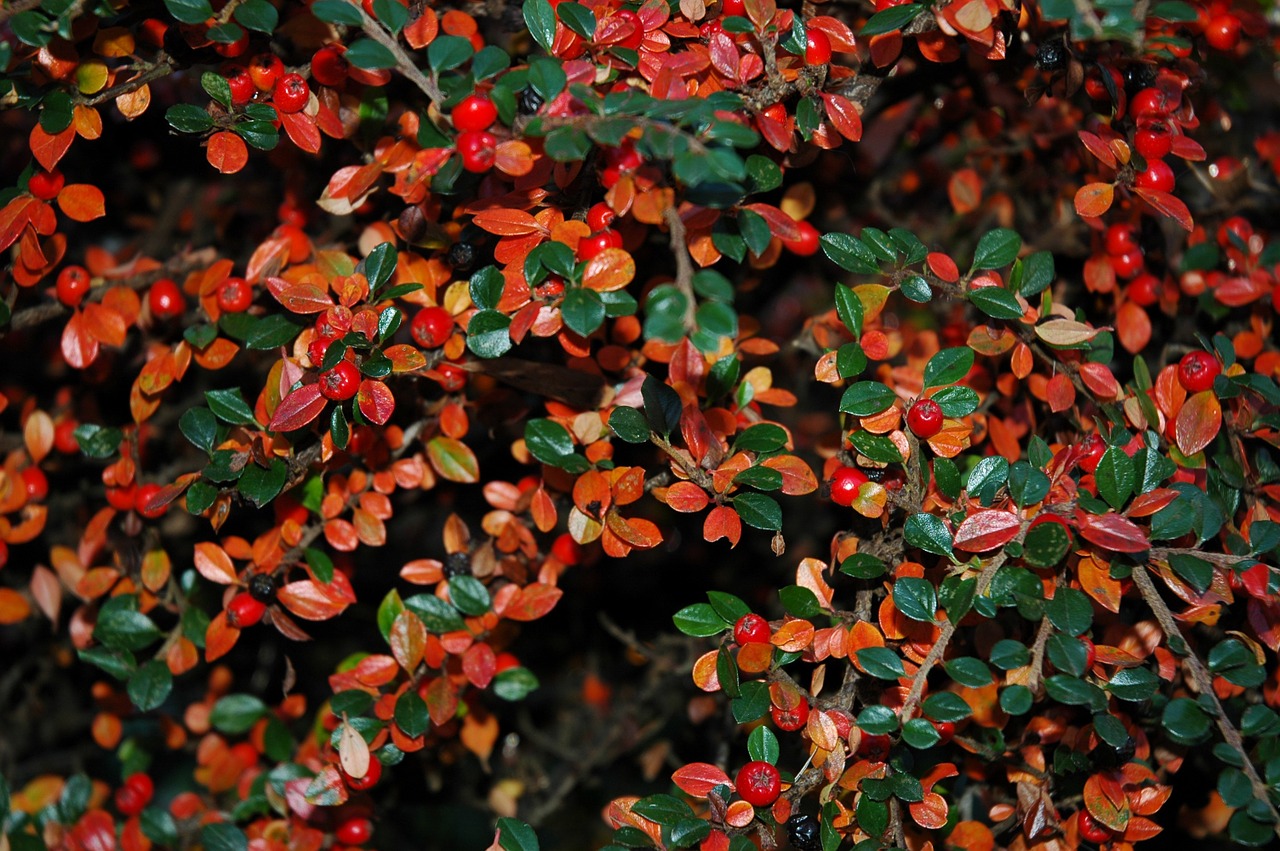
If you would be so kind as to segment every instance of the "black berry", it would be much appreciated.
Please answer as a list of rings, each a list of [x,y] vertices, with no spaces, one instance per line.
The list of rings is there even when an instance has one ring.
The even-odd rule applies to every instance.
[[[1039,45],[1035,61],[1037,68],[1043,71],[1056,71],[1065,68],[1067,56],[1064,46],[1058,41],[1048,41]]]
[[[799,851],[821,851],[820,826],[816,818],[810,815],[802,814],[795,814],[790,817],[786,823],[788,836],[793,847]]]
[[[476,249],[470,242],[456,242],[450,248],[446,260],[455,271],[468,271],[474,264],[476,260]]]
[[[518,110],[521,114],[530,115],[536,114],[544,103],[543,97],[531,87],[527,87],[521,91],[518,103]]]
[[[249,593],[256,600],[265,604],[270,603],[274,600],[277,588],[277,582],[273,574],[258,573],[253,575],[249,584]]]
[[[465,553],[452,553],[446,557],[443,570],[446,577],[450,578],[461,575],[470,575],[472,571],[470,556]]]

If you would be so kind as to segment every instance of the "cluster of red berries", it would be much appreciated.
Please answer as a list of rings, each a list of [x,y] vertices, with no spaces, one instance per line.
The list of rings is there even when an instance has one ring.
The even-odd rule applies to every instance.
[[[1139,242],[1137,225],[1127,223],[1118,223],[1109,226],[1104,233],[1104,247],[1109,263],[1118,277],[1128,281],[1144,271],[1145,265],[1144,255]]]
[[[1171,168],[1163,159],[1172,149],[1173,131],[1170,121],[1172,112],[1178,105],[1176,100],[1157,88],[1148,87],[1135,94],[1129,106],[1136,125],[1134,146],[1146,162],[1146,168],[1134,174],[1133,183],[1134,187],[1168,193],[1174,191],[1175,177]]]
[[[280,113],[293,113],[302,110],[307,104],[311,94],[309,85],[301,75],[293,72],[287,72],[281,58],[271,53],[264,53],[254,56],[247,65],[229,64],[222,67],[221,72],[229,87],[233,105],[245,105],[260,95],[270,94],[270,100]]]
[[[496,159],[497,138],[488,130],[498,118],[497,108],[489,98],[478,94],[471,94],[458,103],[449,114],[455,129],[461,131],[456,140],[456,145],[464,170],[475,173],[482,173],[491,169]]]
[[[114,796],[117,809],[121,815],[128,817],[139,815],[151,800],[154,794],[154,784],[152,780],[147,774],[139,772],[127,777],[121,787],[116,790]]]

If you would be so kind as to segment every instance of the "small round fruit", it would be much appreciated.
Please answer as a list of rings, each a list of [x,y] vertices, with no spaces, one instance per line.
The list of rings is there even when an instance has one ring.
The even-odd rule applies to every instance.
[[[577,252],[580,259],[588,260],[598,255],[609,248],[621,248],[624,243],[621,234],[611,229],[605,229],[579,241]]]
[[[182,315],[186,307],[185,299],[177,284],[172,279],[162,278],[153,283],[148,293],[148,305],[153,316],[160,319],[171,319]]]
[[[308,344],[307,354],[314,367],[321,367],[324,361],[327,350],[332,343],[332,340],[317,336]]]
[[[451,119],[455,128],[461,131],[484,131],[489,129],[499,116],[496,107],[490,99],[481,95],[473,94],[466,97],[455,106],[451,112]]]
[[[266,605],[252,596],[249,592],[242,592],[235,595],[227,605],[226,611],[228,624],[237,628],[243,628],[255,625],[261,620],[266,610]]]
[[[134,496],[134,509],[142,516],[149,519],[157,519],[168,512],[168,504],[152,509],[146,507],[161,489],[161,485],[154,483],[148,483],[138,487]]]
[[[565,565],[572,566],[579,564],[582,558],[582,546],[568,533],[562,533],[553,542],[550,552],[558,561]]]
[[[509,652],[503,652],[497,654],[495,658],[495,675],[499,674],[505,671],[520,667],[519,659],[513,654]]]
[[[220,310],[225,313],[239,313],[248,309],[253,300],[253,288],[243,277],[231,276],[224,280],[217,290],[216,297],[216,302]]]
[[[249,63],[248,72],[256,88],[260,91],[267,91],[272,90],[284,71],[283,61],[277,56],[271,53],[263,53],[254,57]]]
[[[616,43],[617,47],[633,50],[638,50],[643,42],[644,36],[644,27],[639,17],[634,11],[627,9],[621,9],[614,16],[631,24],[632,28],[626,36]]]
[[[1220,245],[1226,248],[1234,247],[1238,244],[1247,246],[1254,233],[1251,223],[1242,216],[1232,216],[1220,225],[1217,232],[1217,239]]]
[[[1112,831],[1092,817],[1088,812],[1082,809],[1078,815],[1078,825],[1080,836],[1087,841],[1100,844],[1111,841],[1113,835]]]
[[[1211,18],[1205,28],[1204,35],[1207,43],[1214,48],[1221,51],[1232,51],[1239,45],[1241,38],[1241,20],[1236,16],[1229,13],[1223,13]]]
[[[310,65],[312,79],[321,85],[335,88],[343,85],[348,78],[349,66],[343,54],[341,46],[331,44],[321,48],[313,55]]]
[[[1126,280],[1132,278],[1144,269],[1144,256],[1140,249],[1116,255],[1109,255],[1107,259],[1118,277]]]
[[[464,169],[474,173],[482,173],[491,169],[496,159],[496,151],[497,141],[494,135],[485,131],[467,131],[462,133],[457,137],[456,144]]]
[[[293,113],[302,110],[306,105],[310,96],[310,88],[306,81],[300,74],[290,73],[282,76],[277,80],[273,89],[272,100],[277,109],[284,113]]]
[[[805,60],[808,65],[826,65],[832,57],[832,47],[829,36],[821,30],[809,28],[806,32],[806,39]]]
[[[269,604],[274,601],[277,589],[277,581],[273,574],[267,573],[255,573],[250,579],[248,591],[253,598],[264,604]]]
[[[74,308],[78,306],[90,289],[91,280],[88,271],[83,266],[75,265],[70,265],[63,268],[59,273],[56,283],[56,294],[59,301],[67,307]]]
[[[241,35],[233,42],[228,43],[222,42],[218,42],[214,43],[214,51],[225,58],[233,58],[241,56],[248,50],[250,43],[250,39],[248,31],[242,31]]]
[[[1079,446],[1082,453],[1079,462],[1082,469],[1089,473],[1095,472],[1097,467],[1106,451],[1107,445],[1100,435],[1094,433],[1085,438]]]
[[[357,791],[364,791],[369,789],[377,784],[381,776],[383,767],[381,761],[376,758],[371,758],[369,762],[368,769],[363,777],[358,778],[347,776],[347,784],[350,789]]]
[[[791,252],[799,256],[811,256],[819,250],[820,244],[820,235],[817,229],[809,221],[800,221],[798,225],[800,233],[795,239],[787,240],[782,240],[784,246]]]
[[[608,204],[603,201],[592,206],[588,211],[586,218],[586,222],[593,232],[597,232],[605,230],[613,223],[616,218],[616,214]]]
[[[936,435],[942,430],[944,415],[942,408],[938,402],[931,398],[923,398],[916,401],[909,410],[907,416],[907,423],[912,432],[919,438],[926,440]]]
[[[38,467],[26,467],[20,474],[28,500],[37,501],[42,501],[48,496],[49,486],[45,473]]]
[[[888,735],[880,734],[869,734],[863,733],[857,752],[861,756],[873,761],[883,761],[889,754],[892,747],[892,741]]]
[[[772,633],[767,621],[760,614],[748,613],[739,618],[734,627],[734,640],[739,646],[751,643],[766,643],[770,641]]]
[[[436,372],[440,375],[439,382],[442,388],[447,392],[456,393],[464,389],[468,382],[468,374],[465,370],[453,363],[444,363],[436,365]]]
[[[1169,165],[1162,160],[1149,160],[1147,169],[1137,174],[1133,180],[1136,187],[1162,192],[1171,192],[1175,186],[1175,177]]]
[[[1196,393],[1211,389],[1217,376],[1221,371],[1221,366],[1216,357],[1206,351],[1199,350],[1190,352],[1183,356],[1178,365],[1178,380],[1189,393]]]
[[[1159,160],[1170,153],[1172,145],[1172,135],[1167,125],[1162,122],[1151,122],[1148,126],[1136,132],[1134,138],[1134,146],[1142,157],[1149,162],[1153,160]]]
[[[154,791],[154,785],[150,777],[142,773],[136,773],[129,776],[115,793],[116,806],[121,815],[131,817],[140,814],[150,801]]]
[[[80,450],[79,443],[75,436],[75,431],[79,424],[73,416],[64,416],[55,423],[53,445],[60,452],[64,454],[77,454]]]
[[[114,508],[120,511],[128,511],[133,509],[135,504],[136,490],[136,485],[132,483],[125,487],[110,487],[106,489],[106,497],[109,504]]]
[[[735,782],[736,791],[746,801],[756,807],[767,807],[777,800],[781,791],[781,779],[777,768],[765,761],[758,760],[746,763],[736,775]]]
[[[1129,300],[1143,307],[1154,305],[1158,302],[1163,284],[1159,278],[1148,272],[1144,272],[1133,279],[1126,290]]]
[[[796,707],[788,710],[782,709],[775,705],[771,706],[771,716],[775,725],[780,729],[786,731],[797,731],[806,725],[810,712],[810,707],[807,701],[802,699]]]
[[[868,477],[858,469],[847,466],[841,466],[832,475],[830,486],[831,499],[838,505],[849,508],[857,497],[859,490],[864,483],[868,481]]]
[[[243,105],[251,101],[256,91],[253,80],[246,68],[236,65],[227,65],[220,72],[228,84],[233,105]]]
[[[1140,250],[1136,225],[1123,223],[1109,226],[1104,234],[1104,247],[1107,254],[1113,256],[1117,256]]]
[[[723,0],[721,7],[723,16],[743,16],[746,14],[745,9],[745,0]]]
[[[1129,103],[1130,111],[1134,118],[1167,116],[1171,111],[1173,105],[1165,94],[1157,88],[1149,87],[1138,92]]]
[[[321,374],[319,382],[321,393],[324,397],[336,401],[344,401],[356,395],[361,380],[359,371],[351,361],[342,360],[329,370]]]
[[[335,830],[335,836],[343,845],[358,846],[365,844],[372,836],[372,822],[366,818],[353,818],[345,821]]]
[[[55,198],[64,186],[66,177],[58,170],[51,171],[37,170],[30,178],[28,182],[28,191],[38,199],[47,201]]]
[[[454,322],[452,315],[444,308],[437,306],[430,306],[419,311],[411,322],[410,331],[411,336],[417,345],[423,348],[432,349],[442,347],[453,332]]]

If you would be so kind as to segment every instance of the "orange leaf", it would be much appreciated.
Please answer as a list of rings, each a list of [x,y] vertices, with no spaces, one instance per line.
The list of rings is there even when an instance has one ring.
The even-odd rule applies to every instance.
[[[732,785],[728,776],[723,770],[716,766],[708,763],[691,763],[676,770],[671,777],[673,783],[688,795],[697,798],[706,798],[711,791],[718,785]]]
[[[619,248],[608,248],[589,259],[583,272],[583,286],[599,292],[607,292],[622,289],[633,280],[636,270],[635,261],[629,253]]]
[[[43,168],[47,171],[54,171],[58,163],[68,149],[76,134],[74,125],[70,125],[62,131],[55,135],[48,134],[38,123],[30,132],[29,143],[33,155]]]
[[[977,209],[982,199],[982,182],[980,177],[974,169],[967,168],[956,171],[948,182],[948,195],[955,212],[962,215]]]
[[[731,547],[735,547],[741,538],[742,530],[741,518],[732,507],[720,505],[710,511],[704,522],[703,534],[706,541],[713,542],[723,538],[729,540]]]
[[[353,601],[354,595],[342,593],[342,589],[338,588],[340,574],[335,572],[335,582],[322,584],[309,579],[289,583],[280,588],[276,598],[292,613],[303,619],[317,621],[327,620],[339,614]]]
[[[1118,162],[1113,152],[1106,142],[1097,135],[1088,131],[1079,131],[1079,136],[1082,142],[1089,151],[1106,166],[1113,169],[1117,168]]]
[[[0,252],[6,249],[18,239],[42,203],[30,195],[23,194],[12,199],[0,212]]]
[[[628,545],[642,549],[652,548],[662,542],[662,535],[657,526],[650,521],[642,518],[624,518],[615,510],[609,512],[605,518],[607,528]]]
[[[1051,378],[1047,385],[1048,402],[1052,411],[1058,413],[1071,408],[1075,401],[1075,388],[1069,377],[1062,373],[1058,373]]]
[[[278,277],[268,277],[265,282],[269,291],[281,305],[291,312],[299,314],[312,314],[326,311],[333,306],[333,300],[326,291],[316,284],[309,281],[290,282]]]
[[[229,556],[223,548],[212,542],[200,542],[195,545],[194,560],[194,565],[199,573],[210,581],[222,585],[226,585],[236,583],[237,573]]]
[[[1149,315],[1143,307],[1131,301],[1126,301],[1118,308],[1116,318],[1116,332],[1123,348],[1132,355],[1144,350],[1152,337],[1152,325]]]
[[[921,827],[930,830],[938,830],[945,826],[948,814],[948,804],[939,794],[932,792],[927,792],[922,800],[909,804],[909,811],[913,820]]]
[[[667,504],[674,510],[684,513],[691,513],[701,511],[709,504],[709,499],[705,491],[699,486],[690,481],[673,483],[667,490],[666,495]]]
[[[1113,373],[1108,365],[1094,362],[1080,364],[1079,371],[1084,384],[1094,393],[1103,399],[1114,399],[1120,395],[1121,388]]]
[[[87,222],[105,215],[105,199],[101,190],[90,184],[70,184],[63,187],[57,197],[58,206],[64,214],[76,221]]]
[[[120,313],[111,308],[99,303],[90,302],[85,304],[83,314],[84,329],[91,336],[102,343],[118,347],[124,344],[127,334],[128,327]]]
[[[1075,196],[1075,209],[1080,216],[1090,218],[1101,216],[1111,207],[1114,197],[1114,185],[1109,183],[1093,183],[1082,187],[1077,192]]]
[[[1080,560],[1078,572],[1081,588],[1103,607],[1113,612],[1119,611],[1122,588],[1119,580],[1111,578],[1108,564],[1087,556]]]
[[[16,591],[9,588],[0,588],[0,624],[8,625],[18,623],[26,619],[31,613],[30,605],[26,598]]]
[[[409,610],[399,614],[393,623],[389,639],[390,649],[398,664],[406,671],[413,672],[422,660],[427,638],[425,626],[417,615]]]
[[[472,220],[475,225],[485,231],[501,236],[521,236],[536,233],[546,233],[533,216],[527,212],[513,209],[496,209],[483,211],[474,215]]]
[[[87,332],[84,321],[84,314],[78,311],[72,315],[64,329],[61,341],[61,350],[64,361],[73,368],[84,369],[94,362],[97,357],[99,349],[98,341]]]
[[[1109,773],[1099,773],[1089,777],[1084,786],[1083,798],[1086,809],[1100,823],[1117,832],[1123,832],[1130,817],[1129,805],[1120,781]]]
[[[206,631],[205,641],[206,661],[212,661],[226,654],[235,644],[240,634],[239,629],[230,625],[227,621],[225,611],[218,613],[211,621]]]
[[[207,147],[206,156],[209,163],[220,172],[224,174],[230,174],[238,172],[248,163],[248,152],[247,145],[241,137],[230,131],[220,131],[209,138]]]
[[[321,136],[315,119],[303,112],[285,113],[278,113],[281,123],[288,136],[298,148],[309,153],[318,153],[321,146]]]
[[[822,94],[826,115],[838,132],[848,140],[856,142],[861,139],[863,130],[860,113],[856,105],[842,95],[825,93]]]
[[[1175,432],[1177,448],[1186,455],[1194,455],[1209,445],[1217,435],[1222,425],[1222,408],[1216,396],[1211,390],[1205,390],[1190,396],[1178,413],[1175,423]]]
[[[791,455],[779,455],[768,458],[761,462],[761,466],[773,469],[782,474],[782,483],[781,490],[784,494],[793,496],[806,494],[817,490],[818,484],[817,479],[809,465],[797,456]]]
[[[1193,230],[1194,224],[1191,214],[1185,203],[1170,193],[1138,187],[1133,190],[1150,206],[1158,212],[1173,219],[1185,230],[1189,232]]]
[[[563,595],[563,591],[557,587],[543,583],[533,583],[521,589],[517,597],[502,611],[502,616],[513,621],[527,622],[541,618],[553,609]]]
[[[386,384],[381,381],[366,378],[362,380],[358,391],[357,400],[360,411],[369,421],[377,425],[382,425],[386,423],[394,411],[395,401],[393,394]]]

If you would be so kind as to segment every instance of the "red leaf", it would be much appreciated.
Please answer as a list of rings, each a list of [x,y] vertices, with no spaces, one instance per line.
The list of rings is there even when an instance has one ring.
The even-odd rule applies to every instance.
[[[1079,370],[1082,380],[1089,389],[1103,399],[1115,399],[1120,393],[1121,388],[1113,373],[1108,365],[1094,362],[1080,364]]]
[[[1222,424],[1222,413],[1221,406],[1215,394],[1210,390],[1204,390],[1189,397],[1178,413],[1175,423],[1175,438],[1178,449],[1186,455],[1194,455],[1209,445],[1219,432]]]
[[[81,369],[87,368],[98,357],[99,343],[85,329],[83,313],[76,311],[65,326],[61,340],[61,352],[66,363],[74,368]]]
[[[322,312],[333,306],[333,301],[327,292],[315,284],[306,281],[291,283],[279,277],[267,277],[266,282],[267,288],[280,304],[291,312],[299,314],[309,314]]]
[[[342,575],[335,572],[335,581],[326,585],[321,584],[309,579],[289,583],[280,588],[277,594],[278,601],[295,615],[306,620],[320,621],[329,619],[341,613],[352,601],[336,587],[338,583],[337,577]]]
[[[1080,216],[1090,218],[1101,216],[1111,207],[1114,197],[1114,186],[1110,183],[1092,183],[1080,188],[1075,195],[1075,209]]]
[[[462,668],[470,683],[477,688],[484,689],[491,682],[495,674],[496,664],[496,655],[489,644],[481,642],[473,645],[464,653],[462,661]]]
[[[705,491],[695,483],[686,481],[673,484],[668,489],[666,495],[667,504],[674,510],[684,513],[691,513],[700,511],[709,504],[709,499]]]
[[[1206,159],[1205,149],[1196,141],[1185,134],[1177,133],[1172,136],[1171,145],[1171,153],[1179,158],[1190,161],[1202,161]]]
[[[787,495],[803,495],[817,490],[818,484],[817,479],[809,465],[797,456],[791,455],[778,455],[761,461],[761,466],[777,470],[782,476],[782,482],[781,491]]]
[[[833,125],[840,134],[851,141],[855,142],[861,140],[863,129],[860,114],[856,106],[846,98],[837,94],[822,93],[827,116]]]
[[[101,189],[90,184],[71,184],[66,186],[58,193],[57,202],[59,207],[65,215],[76,221],[87,222],[105,215],[105,199]]]
[[[527,212],[514,209],[497,209],[484,211],[476,214],[472,220],[476,226],[490,233],[502,236],[519,236],[545,232],[534,217]]]
[[[1077,509],[1075,520],[1077,526],[1083,538],[1100,547],[1116,552],[1131,553],[1142,552],[1150,548],[1146,532],[1128,519],[1113,512],[1102,515],[1093,515]]]
[[[711,791],[718,785],[732,785],[728,776],[723,770],[716,766],[708,763],[691,763],[676,770],[671,777],[673,783],[688,795],[697,798],[706,798]]]
[[[236,642],[240,634],[239,629],[230,625],[227,621],[225,610],[217,614],[211,621],[206,631],[205,641],[206,661],[213,661],[229,652]]]
[[[309,153],[318,153],[321,146],[321,136],[318,128],[315,119],[303,112],[278,113],[281,123],[287,134],[297,147]]]
[[[1087,131],[1079,131],[1079,136],[1083,144],[1098,160],[1108,167],[1114,169],[1119,165],[1108,144],[1095,134]]]
[[[954,547],[969,552],[983,552],[1002,546],[1012,540],[1018,533],[1020,526],[1019,518],[1012,512],[996,510],[977,511],[967,518],[955,532]]]
[[[0,212],[0,251],[5,250],[17,240],[26,226],[30,221],[41,202],[29,195],[24,194],[13,198]]]
[[[704,523],[704,539],[710,543],[723,538],[727,539],[735,548],[741,537],[742,531],[741,518],[733,508],[721,505],[713,509],[708,514]]]
[[[1175,220],[1185,231],[1192,232],[1194,224],[1191,214],[1185,203],[1173,195],[1169,193],[1138,187],[1134,187],[1134,191],[1150,206],[1158,212]]]
[[[220,172],[224,174],[230,174],[240,171],[248,162],[248,150],[246,144],[242,138],[233,132],[229,131],[221,131],[210,137],[207,147],[206,156],[209,163]]]
[[[395,399],[392,393],[385,383],[371,379],[364,379],[360,384],[357,397],[359,408],[362,414],[371,422],[381,426],[387,422],[394,411],[395,405]]]
[[[223,585],[233,584],[237,578],[237,573],[229,556],[223,548],[213,542],[200,542],[195,545],[194,560],[194,565],[199,573],[211,582]]]
[[[519,590],[519,594],[502,610],[502,616],[511,620],[525,622],[541,618],[553,609],[564,593],[558,587],[542,583],[532,583]]]
[[[304,385],[293,391],[280,402],[268,427],[272,431],[290,431],[301,428],[314,420],[324,408],[327,402],[321,392],[318,384]]]
[[[798,223],[790,216],[776,207],[762,203],[747,204],[743,207],[761,216],[768,223],[771,233],[784,241],[795,240],[799,238],[801,234]]]
[[[909,804],[909,811],[913,820],[920,826],[928,830],[938,830],[946,825],[948,814],[948,804],[938,793],[928,792],[921,801]]]
[[[83,313],[83,325],[85,332],[101,343],[114,346],[122,346],[126,338],[128,327],[123,316],[117,311],[103,304],[91,302],[85,305]]]
[[[74,124],[70,125],[58,134],[50,136],[38,123],[31,131],[29,138],[30,147],[33,155],[43,168],[47,171],[54,171],[57,164],[66,152],[75,136]]]
[[[1083,791],[1083,798],[1086,809],[1100,823],[1117,832],[1123,832],[1130,817],[1130,808],[1122,784],[1116,777],[1106,773],[1093,774],[1086,782]]]

